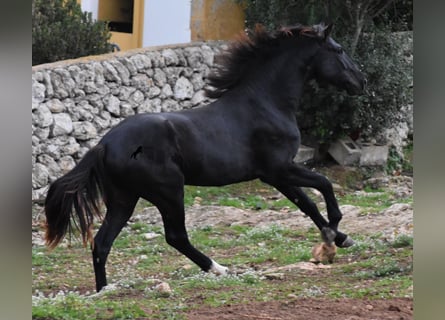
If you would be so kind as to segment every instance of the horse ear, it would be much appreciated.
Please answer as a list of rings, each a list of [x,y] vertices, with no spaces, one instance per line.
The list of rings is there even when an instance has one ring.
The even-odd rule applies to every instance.
[[[331,32],[333,27],[333,23],[330,23],[326,25],[322,21],[320,24],[309,27],[302,28],[300,32],[302,35],[315,38],[320,38],[324,40],[329,36]]]
[[[330,23],[324,27],[323,34],[324,39],[325,39],[329,36],[330,36],[331,33],[333,28],[333,23]]]

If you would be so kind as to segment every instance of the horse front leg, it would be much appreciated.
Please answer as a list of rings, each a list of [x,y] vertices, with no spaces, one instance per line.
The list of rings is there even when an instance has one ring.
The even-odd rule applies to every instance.
[[[323,232],[323,236],[327,238],[334,237],[329,230],[335,231],[335,242],[338,247],[348,247],[354,244],[354,241],[347,235],[338,230],[339,221],[343,218],[334,194],[332,185],[326,177],[302,167],[293,164],[272,179],[264,179],[265,182],[270,184],[283,194],[313,220],[319,229]],[[328,222],[323,218],[315,204],[299,187],[307,187],[314,188],[321,192],[326,203]]]
[[[183,199],[183,188],[170,188],[164,194],[150,195],[150,201],[157,207],[161,214],[163,221],[166,242],[171,246],[187,257],[197,265],[205,272],[211,272],[220,275],[224,275],[228,273],[228,268],[220,265],[212,259],[207,256],[194,247],[189,240],[185,225],[185,213]]]

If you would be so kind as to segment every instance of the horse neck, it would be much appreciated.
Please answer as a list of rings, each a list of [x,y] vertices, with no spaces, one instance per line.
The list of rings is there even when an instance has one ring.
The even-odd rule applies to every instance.
[[[257,72],[251,77],[245,86],[253,99],[258,101],[258,105],[265,104],[268,109],[272,103],[278,109],[282,110],[287,113],[290,111],[294,113],[302,94],[308,66],[313,54],[310,50],[309,52],[292,52],[278,56],[272,59],[259,68]]]

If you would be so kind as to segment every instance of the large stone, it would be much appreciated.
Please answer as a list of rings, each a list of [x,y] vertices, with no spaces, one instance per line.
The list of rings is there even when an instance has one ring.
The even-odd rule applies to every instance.
[[[56,72],[59,70],[57,69],[51,72],[51,78],[52,87],[54,91],[54,94],[53,92],[55,98],[63,99],[69,97],[69,94],[66,87],[65,88],[64,80],[60,72]]]
[[[105,60],[102,64],[104,69],[104,71],[103,75],[106,81],[115,82],[119,84],[123,83],[122,82],[122,81],[117,70],[115,68],[110,62],[106,61]]]
[[[44,128],[50,126],[53,122],[53,116],[46,104],[42,104],[34,111],[33,115],[34,115],[33,123],[42,128]]]
[[[153,80],[149,79],[147,75],[145,74],[137,74],[131,78],[131,86],[142,91],[147,91],[153,84]]]
[[[141,91],[137,90],[134,92],[133,92],[129,98],[129,102],[131,103],[133,107],[135,107],[142,103],[144,100],[144,95]]]
[[[133,109],[132,104],[125,102],[124,101],[121,105],[121,116],[125,118],[127,117],[135,114],[135,111]]]
[[[128,59],[133,63],[137,70],[143,70],[151,67],[152,66],[150,58],[142,54],[137,54],[133,56]]]
[[[104,98],[105,109],[115,116],[120,116],[120,100],[116,97],[113,95],[109,95]]]
[[[121,87],[120,88],[118,98],[121,101],[128,101],[130,97],[130,96],[136,89],[133,87],[123,86]]]
[[[161,89],[158,88],[160,87],[153,86],[148,90],[147,97],[151,99],[155,97],[159,96],[160,92],[161,94]],[[166,87],[168,85],[167,83]]]
[[[170,49],[164,49],[161,54],[164,58],[165,64],[166,66],[177,65],[179,60],[177,55],[174,50]]]
[[[131,76],[133,76],[137,74],[137,69],[134,63],[134,62],[127,58],[119,58],[118,61],[124,65],[127,69],[129,72]]]
[[[57,163],[53,158],[46,154],[43,154],[38,157],[38,162],[46,167],[46,169],[48,173],[48,178],[50,182],[54,181],[59,175],[60,169],[59,165]]]
[[[74,130],[73,135],[76,139],[81,140],[88,140],[93,138],[97,136],[97,130],[94,125],[90,122],[86,121],[83,121],[79,122],[74,122],[73,124]]]
[[[73,131],[73,124],[70,116],[66,113],[53,114],[54,122],[52,129],[52,136],[68,135],[69,134]]]
[[[79,150],[80,149],[80,145],[79,145],[74,137],[70,137],[65,145],[61,146],[61,153],[65,155],[72,155],[76,154]]]
[[[294,162],[299,163],[303,163],[311,160],[314,158],[315,150],[314,148],[303,145],[300,145],[298,152],[294,159]]]
[[[210,67],[213,66],[214,59],[214,55],[215,55],[213,51],[209,46],[205,45],[204,45],[202,46],[201,47],[201,51],[203,59],[203,62]]]
[[[167,77],[165,73],[162,69],[156,68],[153,76],[154,84],[158,86],[159,87],[163,87],[167,82]]]
[[[177,81],[174,87],[174,97],[179,100],[191,99],[193,97],[194,89],[193,91],[193,86],[190,81],[186,78],[184,77],[180,77]]]
[[[72,157],[70,156],[65,156],[59,159],[59,164],[62,175],[68,172],[72,169],[73,169],[76,164],[76,163]]]
[[[53,113],[59,113],[64,111],[65,109],[65,105],[58,99],[53,99],[49,101],[48,101],[46,105],[47,105],[48,109]]]
[[[168,98],[172,96],[173,96],[173,91],[170,85],[168,84],[167,84],[162,88],[161,93],[161,98]]]
[[[195,92],[191,100],[192,105],[195,106],[200,104],[204,102],[207,98],[205,94],[204,90],[200,90],[196,92]]]
[[[45,97],[45,90],[46,90],[45,86],[41,83],[38,82],[33,79],[32,92],[32,110],[38,108],[39,104],[44,101]]]
[[[44,165],[40,163],[36,163],[33,168],[32,173],[32,188],[35,189],[41,188],[47,185],[48,183],[49,174],[48,170],[45,165]]]
[[[388,146],[386,145],[380,146],[382,145],[367,144],[363,144],[361,147],[360,166],[382,166],[386,164],[388,157]]]
[[[183,49],[185,53],[188,63],[188,65],[193,68],[199,68],[202,64],[204,59],[200,48],[196,47],[191,47]]]

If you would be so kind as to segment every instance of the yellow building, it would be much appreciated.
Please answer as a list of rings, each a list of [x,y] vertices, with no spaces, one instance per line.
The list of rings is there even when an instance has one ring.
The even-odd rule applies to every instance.
[[[181,43],[186,43],[191,41],[214,40],[226,40],[231,39],[244,29],[244,13],[242,7],[233,0],[79,0],[83,11],[92,12],[93,18],[108,22],[112,34],[111,42],[116,44],[122,50],[151,46]]]

